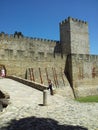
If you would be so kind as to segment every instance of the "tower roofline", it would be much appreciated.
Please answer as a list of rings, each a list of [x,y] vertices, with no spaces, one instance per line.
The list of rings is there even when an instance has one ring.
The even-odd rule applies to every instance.
[[[81,20],[76,18],[68,17],[68,18],[60,22],[60,25],[62,25],[66,23],[69,23],[70,21],[77,22],[84,24],[88,24],[88,22],[86,21]]]

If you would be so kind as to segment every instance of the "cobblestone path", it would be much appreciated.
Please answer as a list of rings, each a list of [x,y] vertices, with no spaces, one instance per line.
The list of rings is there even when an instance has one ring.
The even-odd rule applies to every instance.
[[[47,106],[43,106],[43,94],[42,92],[20,83],[10,79],[0,79],[0,89],[1,89],[9,93],[10,97],[10,103],[8,107],[3,110],[4,111],[0,113],[0,130],[98,130],[98,103],[80,103],[66,97],[61,96],[56,94],[53,96],[51,96],[48,92],[48,104]]]

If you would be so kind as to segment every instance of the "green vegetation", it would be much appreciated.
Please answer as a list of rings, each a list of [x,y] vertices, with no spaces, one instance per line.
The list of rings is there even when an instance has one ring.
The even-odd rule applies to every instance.
[[[85,97],[77,98],[76,101],[83,102],[98,102],[98,95],[94,96],[89,96]]]

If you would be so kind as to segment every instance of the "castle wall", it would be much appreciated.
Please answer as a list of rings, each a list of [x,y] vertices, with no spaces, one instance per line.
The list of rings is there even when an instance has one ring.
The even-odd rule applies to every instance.
[[[66,86],[71,86],[72,90],[73,90],[74,96],[78,97],[82,96],[93,95],[98,94],[98,56],[96,55],[89,55],[89,41],[88,24],[87,22],[76,19],[69,17],[65,20],[60,23],[60,41],[56,41],[43,39],[33,38],[28,38],[15,35],[16,36],[10,35],[10,36],[6,34],[0,34],[0,64],[5,66],[7,71],[7,75],[13,75],[29,79],[47,85],[47,79],[50,78],[54,83],[56,88],[58,88],[58,89],[62,86],[66,87],[66,92],[63,91],[61,92],[67,95],[69,90],[71,92],[69,88],[68,87],[68,92]]]
[[[0,37],[0,59],[6,59],[4,60],[10,59],[10,58],[14,60],[14,59],[17,60],[23,58],[27,58],[25,59],[30,60],[30,58],[32,59],[34,58],[35,60],[38,56],[39,54],[40,56],[41,57],[47,57],[47,54],[52,54],[54,53],[54,49],[56,45],[56,41],[48,40],[44,39],[30,38],[32,39],[28,38],[16,38],[18,37],[14,38],[13,36],[9,36],[3,35],[4,36]]]
[[[72,84],[75,90],[76,94],[76,96],[80,97],[81,96],[93,95],[97,95],[98,93],[98,55],[85,55],[81,54],[77,55],[78,54],[72,54],[71,57],[72,61],[71,65],[72,63],[71,67],[72,65],[72,83],[74,84]]]
[[[4,65],[6,67],[7,75],[8,76],[13,75],[24,78],[28,78],[27,79],[41,84],[48,85],[48,79],[51,79],[53,83],[54,88],[56,88],[56,93],[58,93],[65,96],[72,97],[73,99],[73,93],[70,86],[68,81],[66,77],[65,78],[64,69],[67,55],[66,57],[66,55],[62,57],[61,52],[61,47],[59,42],[57,41],[43,39],[29,38],[19,38],[15,37],[15,38],[11,35],[12,36],[5,35],[7,36],[2,35],[4,36],[0,37],[0,64]]]
[[[15,38],[11,35],[12,36],[2,35],[4,36],[0,37],[0,64],[6,65],[5,66],[7,71],[7,75],[14,75],[19,76],[25,78],[26,74],[26,70],[29,71],[28,68],[33,68],[36,82],[42,83],[41,82],[39,68],[41,72],[41,76],[44,84],[47,84],[47,80],[46,71],[45,69],[47,69],[48,74],[48,78],[52,79],[55,83],[55,86],[60,86],[69,85],[69,84],[64,74],[64,69],[66,58],[66,56],[61,56],[60,44],[56,41],[43,39],[29,38],[19,38],[15,37]],[[27,74],[29,75],[28,77],[30,80],[30,73]],[[64,82],[66,82],[64,85],[63,81],[63,79],[65,80]],[[62,76],[60,75],[64,75],[62,80]],[[57,76],[57,81],[55,81],[56,79]],[[58,79],[59,77],[59,81]],[[60,83],[57,83],[58,82]]]
[[[73,93],[71,89],[70,85],[66,77],[65,78],[64,69],[67,55],[66,57],[66,55],[62,57],[61,53],[57,53],[55,52],[60,52],[59,44],[57,45],[56,45],[57,43],[53,41],[52,42],[48,41],[33,40],[33,41],[28,39],[24,40],[14,39],[11,41],[8,40],[6,44],[4,39],[1,44],[0,42],[1,47],[0,48],[3,51],[0,51],[0,64],[5,65],[7,73],[8,76],[13,75],[24,78],[28,78],[27,79],[32,81],[34,80],[35,82],[43,84],[47,86],[48,84],[48,78],[51,79],[53,83],[54,88],[56,88],[56,93],[73,98]],[[33,70],[33,75],[31,74],[32,72],[32,68]],[[31,52],[33,53],[30,53]],[[31,69],[31,72],[30,71]],[[48,74],[48,77],[47,76]]]

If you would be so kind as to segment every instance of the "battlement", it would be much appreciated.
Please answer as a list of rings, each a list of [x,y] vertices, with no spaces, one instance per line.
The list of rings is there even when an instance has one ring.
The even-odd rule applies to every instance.
[[[87,25],[88,23],[88,22],[80,20],[76,18],[68,17],[68,18],[64,20],[61,22],[60,21],[60,25],[64,25],[66,23],[70,23],[71,21],[81,23]]]
[[[0,36],[0,40],[7,40],[5,39],[10,40],[18,40],[23,41],[27,40],[30,41],[28,40],[32,41],[30,40],[34,41],[45,42],[51,43],[55,43],[59,41],[54,40],[46,39],[34,37],[25,37],[19,36],[18,38],[17,34],[15,37],[13,34],[8,35],[10,34],[1,34]]]

